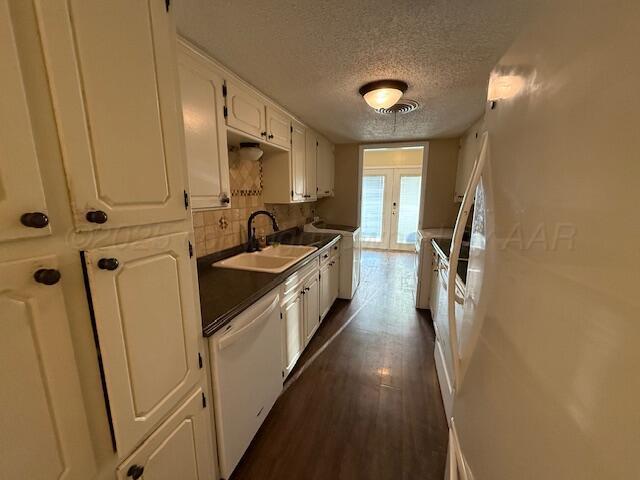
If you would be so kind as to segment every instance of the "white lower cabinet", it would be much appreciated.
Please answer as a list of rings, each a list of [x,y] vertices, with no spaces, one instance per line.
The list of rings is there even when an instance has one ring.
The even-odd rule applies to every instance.
[[[302,328],[304,315],[304,305],[302,292],[297,292],[286,300],[282,307],[283,341],[283,376],[286,377],[292,370],[303,349],[304,343],[304,336]]]
[[[330,264],[330,302],[332,306],[338,296],[339,292],[340,276],[340,257],[336,255]]]
[[[319,285],[319,275],[315,272],[304,284],[303,292],[304,300],[304,314],[305,336],[305,345],[307,345],[313,336],[320,324]]]
[[[117,469],[117,478],[121,480],[139,479],[150,480],[214,480],[215,465],[214,461],[215,455],[211,435],[211,419],[207,396],[203,388],[199,386],[166,421]]]
[[[340,284],[340,261],[339,250],[330,250],[326,254],[326,259],[322,254],[321,257],[325,261],[321,262],[320,277],[320,304],[321,320],[325,317],[333,304],[338,297]]]
[[[199,317],[195,309],[191,258],[188,233],[177,233],[132,243],[94,249],[84,253],[110,406],[117,449],[120,456],[127,455],[144,437],[148,435],[194,386],[200,379],[199,349],[201,338]]]
[[[320,305],[321,319],[324,319],[328,312],[331,306],[331,277],[330,266],[327,262],[320,270]]]
[[[4,479],[82,479],[94,478],[95,466],[70,335],[63,293],[64,278],[58,276],[58,259],[53,255],[0,264],[0,398],[0,477]]]

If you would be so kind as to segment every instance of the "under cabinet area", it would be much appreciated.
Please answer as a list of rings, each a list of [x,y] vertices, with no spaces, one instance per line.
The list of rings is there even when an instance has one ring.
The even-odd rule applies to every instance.
[[[184,42],[179,42],[179,70],[187,162],[189,170],[189,178],[192,209],[221,208],[230,207],[229,159],[227,141],[227,134],[224,117],[223,77],[211,61]]]
[[[119,455],[127,455],[170,412],[201,377],[201,339],[193,289],[189,234],[179,233],[126,244],[87,250],[84,256],[102,359],[116,444]]]
[[[214,447],[212,441],[210,408],[205,388],[199,385],[172,415],[130,456],[119,466],[116,477],[120,480],[138,479],[151,480],[209,480],[218,478],[214,462]]]

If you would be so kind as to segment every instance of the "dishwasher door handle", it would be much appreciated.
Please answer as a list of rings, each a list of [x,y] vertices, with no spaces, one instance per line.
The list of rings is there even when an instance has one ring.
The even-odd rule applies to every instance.
[[[259,315],[243,327],[236,331],[223,336],[218,341],[218,346],[220,351],[234,343],[242,336],[246,333],[251,330],[270,315],[276,307],[279,302],[279,295],[276,295],[274,299],[264,312]]]

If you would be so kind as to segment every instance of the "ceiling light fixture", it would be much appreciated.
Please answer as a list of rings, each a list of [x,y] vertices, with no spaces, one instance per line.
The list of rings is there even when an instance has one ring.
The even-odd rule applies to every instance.
[[[407,83],[397,80],[379,80],[363,85],[359,90],[359,92],[369,106],[376,110],[390,108],[399,101],[402,96],[406,91],[408,87]]]

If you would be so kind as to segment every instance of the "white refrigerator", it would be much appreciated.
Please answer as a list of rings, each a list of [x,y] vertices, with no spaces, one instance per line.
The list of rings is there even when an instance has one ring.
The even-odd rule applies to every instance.
[[[455,349],[455,389],[450,438],[449,479],[502,480],[624,480],[640,477],[640,293],[640,48],[640,1],[581,1],[544,2],[492,71],[486,113],[486,135],[477,174],[478,186],[468,194],[476,199],[463,317],[450,319],[453,330],[450,340]]]

